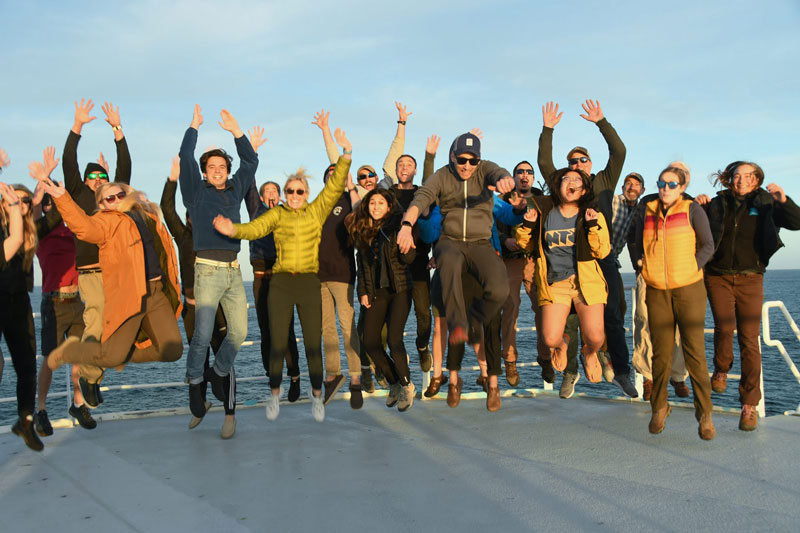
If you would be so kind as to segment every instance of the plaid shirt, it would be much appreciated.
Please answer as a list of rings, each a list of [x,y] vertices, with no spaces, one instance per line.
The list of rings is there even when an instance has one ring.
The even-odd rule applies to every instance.
[[[637,205],[630,206],[622,194],[613,197],[612,202],[612,217],[611,236],[612,252],[615,258],[618,260],[619,255],[625,247],[627,234]]]

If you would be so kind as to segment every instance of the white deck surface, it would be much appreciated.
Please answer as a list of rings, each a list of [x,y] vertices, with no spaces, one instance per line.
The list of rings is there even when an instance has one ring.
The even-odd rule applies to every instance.
[[[800,523],[800,472],[796,452],[800,437],[800,418],[779,416],[760,420],[760,429],[749,435],[738,430],[736,415],[715,414],[717,437],[712,443],[699,440],[692,410],[675,408],[662,435],[648,434],[649,405],[586,399],[561,400],[549,394],[530,398],[505,398],[498,414],[487,413],[484,400],[464,400],[458,408],[450,409],[443,400],[417,401],[406,414],[385,408],[382,397],[367,398],[363,410],[353,412],[345,400],[329,404],[324,424],[313,422],[308,401],[282,405],[276,422],[266,421],[263,408],[239,409],[236,437],[228,442],[218,437],[224,414],[217,408],[195,430],[187,431],[188,415],[101,422],[96,430],[58,429],[46,440],[44,453],[31,452],[13,433],[0,434],[0,516],[3,531],[102,532],[115,531],[525,531],[550,529],[628,531],[797,531]]]

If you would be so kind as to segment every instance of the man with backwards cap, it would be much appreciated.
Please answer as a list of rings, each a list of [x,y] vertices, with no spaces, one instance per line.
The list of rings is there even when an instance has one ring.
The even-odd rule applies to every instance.
[[[598,204],[598,210],[603,213],[606,220],[612,220],[612,201],[617,184],[620,177],[627,150],[615,130],[605,118],[598,101],[587,100],[582,106],[585,113],[580,116],[588,121],[595,123],[606,141],[609,151],[609,157],[606,167],[596,174],[592,174],[592,161],[588,149],[578,145],[567,153],[568,168],[582,170],[591,176],[594,195]],[[612,252],[605,258],[598,260],[608,287],[608,299],[604,316],[608,349],[611,356],[614,374],[613,382],[629,397],[637,397],[638,393],[630,380],[629,352],[626,341],[620,302],[622,287],[614,249],[612,244]],[[542,107],[543,117],[543,128],[539,140],[538,165],[543,176],[547,182],[556,170],[552,156],[552,140],[554,128],[564,114],[558,112],[558,104],[550,102]],[[577,331],[570,331],[569,324],[566,332],[571,340],[568,357],[573,355],[577,350]]]
[[[509,172],[489,160],[481,160],[480,139],[472,133],[465,133],[456,138],[450,148],[449,164],[436,171],[416,192],[413,200],[404,215],[402,225],[397,237],[398,247],[404,253],[414,246],[412,228],[420,215],[435,202],[439,205],[442,217],[441,236],[434,249],[434,258],[439,269],[448,327],[450,344],[473,343],[482,342],[483,325],[499,312],[508,295],[508,281],[504,264],[491,245],[493,197],[492,186],[502,195],[514,189],[515,183]],[[476,301],[467,314],[462,291],[462,265],[466,267],[480,282],[483,288],[483,298]],[[491,375],[489,389],[497,389],[497,375]]]

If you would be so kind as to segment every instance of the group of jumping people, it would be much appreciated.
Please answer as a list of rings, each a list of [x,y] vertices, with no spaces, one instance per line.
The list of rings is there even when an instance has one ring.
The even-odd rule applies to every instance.
[[[413,302],[417,327],[415,344],[421,370],[433,374],[423,396],[434,397],[447,384],[447,405],[457,407],[464,385],[459,373],[467,343],[475,350],[488,411],[501,409],[498,376],[518,387],[516,335],[522,285],[529,298],[537,330],[536,360],[547,383],[561,373],[560,397],[570,399],[580,378],[579,363],[588,382],[612,381],[628,397],[636,397],[624,327],[625,300],[618,255],[627,247],[637,278],[633,365],[644,377],[644,397],[653,407],[648,431],[660,434],[670,413],[668,384],[683,398],[693,393],[699,437],[714,439],[711,393],[724,393],[733,359],[733,330],[737,329],[742,362],[740,430],[757,428],[761,368],[759,336],[764,271],[780,246],[779,228],[800,229],[800,208],[774,183],[764,186],[764,172],[755,162],[735,161],[713,176],[721,189],[715,197],[687,195],[691,172],[685,162],[669,162],[654,182],[658,192],[644,197],[645,180],[638,172],[627,173],[616,195],[627,150],[597,101],[586,100],[581,117],[597,126],[610,151],[605,168],[594,174],[590,151],[579,144],[566,154],[566,166],[557,169],[552,156],[553,131],[564,115],[553,101],[544,105],[537,163],[541,179],[537,188],[533,164],[523,159],[510,171],[482,157],[480,129],[459,135],[452,141],[445,166],[433,170],[440,139],[436,134],[427,139],[421,185],[414,184],[418,161],[405,151],[405,129],[411,112],[398,102],[397,129],[381,171],[364,164],[351,174],[352,146],[343,130],[330,131],[325,110],[315,114],[329,160],[321,192],[311,200],[308,172],[301,167],[280,185],[272,180],[257,186],[258,150],[267,141],[258,125],[246,135],[230,112],[221,110],[219,126],[233,135],[239,162],[233,173],[233,157],[219,147],[195,154],[203,113],[197,104],[157,205],[131,186],[131,161],[118,109],[108,102],[102,108],[116,141],[115,179],[103,155],[80,173],[77,150],[83,127],[94,120],[92,100],[79,101],[63,152],[61,182],[51,177],[59,162],[52,146],[28,169],[37,187],[1,184],[0,324],[17,376],[18,420],[12,429],[35,451],[44,449],[40,437],[53,433],[45,406],[53,370],[71,363],[75,397],[68,413],[86,430],[97,426],[89,410],[104,402],[99,388],[106,370],[133,363],[178,361],[184,352],[178,322],[181,316],[189,345],[186,363],[191,429],[200,424],[211,405],[206,388],[225,406],[221,438],[232,438],[236,429],[236,356],[247,335],[247,302],[238,257],[241,240],[249,240],[263,367],[269,381],[265,417],[273,422],[280,415],[284,360],[289,378],[287,401],[296,402],[301,395],[298,345],[294,331],[295,311],[300,324],[309,378],[312,417],[322,423],[326,405],[344,385],[339,346],[347,357],[350,407],[362,408],[363,394],[387,387],[386,405],[407,412],[417,395],[403,334]],[[37,397],[36,342],[30,300],[35,254],[42,269],[41,365]],[[713,373],[710,379],[704,339],[706,298],[715,322]],[[178,186],[187,212],[182,220],[175,205]],[[0,169],[10,166],[8,156],[0,149]],[[240,220],[243,201],[250,221]]]

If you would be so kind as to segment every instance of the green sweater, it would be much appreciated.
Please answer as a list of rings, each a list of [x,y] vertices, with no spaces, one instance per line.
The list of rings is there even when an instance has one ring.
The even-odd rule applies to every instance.
[[[273,232],[277,254],[277,259],[272,269],[273,273],[287,272],[294,273],[317,273],[319,268],[318,254],[323,224],[343,193],[346,179],[351,163],[349,159],[339,157],[333,175],[318,196],[310,203],[304,202],[302,206],[295,210],[284,204],[269,210],[248,224],[234,224],[234,238],[239,239],[256,240]]]

